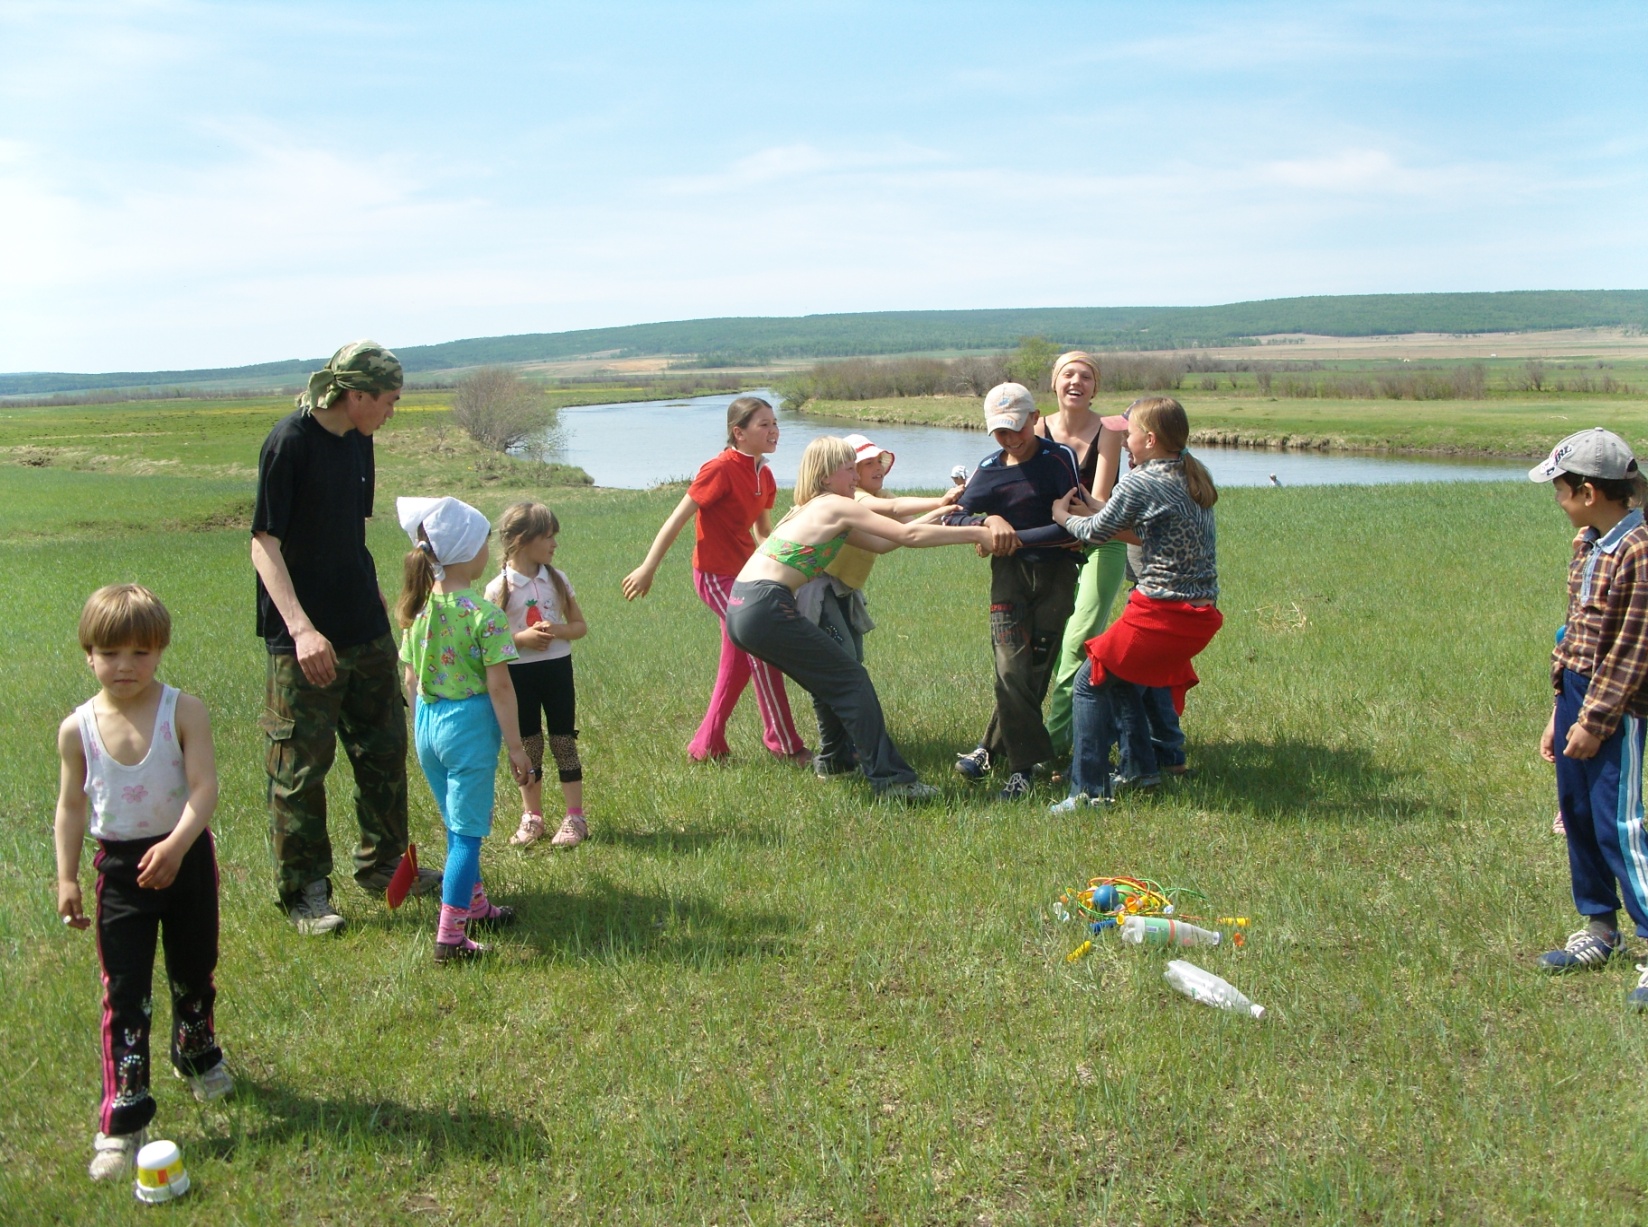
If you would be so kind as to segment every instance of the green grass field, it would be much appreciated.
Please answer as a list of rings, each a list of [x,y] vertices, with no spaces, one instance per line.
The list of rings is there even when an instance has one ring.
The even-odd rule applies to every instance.
[[[1643,1080],[1648,1022],[1623,1010],[1631,966],[1552,981],[1531,962],[1574,927],[1563,847],[1549,832],[1553,786],[1536,755],[1569,532],[1547,492],[1526,483],[1228,491],[1218,506],[1226,628],[1204,656],[1185,722],[1196,774],[1159,794],[1067,819],[966,789],[948,770],[989,712],[985,563],[960,550],[905,551],[877,565],[867,652],[896,741],[946,801],[928,808],[884,808],[858,782],[823,782],[767,759],[746,699],[726,768],[689,766],[683,753],[711,685],[717,628],[692,593],[682,544],[645,602],[626,606],[617,590],[676,494],[548,490],[563,525],[561,555],[593,628],[575,649],[592,840],[570,855],[508,849],[514,796],[501,776],[498,824],[482,858],[491,893],[523,916],[482,966],[436,969],[431,906],[391,913],[344,882],[337,893],[352,926],[338,939],[299,938],[274,906],[262,789],[262,647],[253,635],[242,482],[207,472],[249,469],[260,432],[237,424],[234,445],[206,429],[200,473],[127,471],[135,442],[107,472],[0,466],[0,616],[9,631],[0,785],[0,1034],[10,1055],[0,1076],[0,1218],[9,1223],[937,1223],[1635,1223],[1648,1216]],[[197,1189],[162,1211],[85,1178],[97,1094],[99,989],[93,942],[53,916],[54,726],[92,687],[72,634],[86,592],[116,579],[147,582],[171,605],[177,630],[161,676],[205,698],[214,720],[223,788],[217,823],[224,909],[218,1031],[240,1085],[235,1098],[202,1109],[158,1066],[156,1132],[180,1143]],[[1216,911],[1253,917],[1247,948],[1192,952],[1270,1009],[1259,1023],[1193,1005],[1162,982],[1166,955],[1102,941],[1085,960],[1065,961],[1083,936],[1051,915],[1061,889],[1118,872],[1198,887]],[[392,592],[404,542],[385,510],[396,493],[461,492],[492,515],[534,480],[528,465],[478,473],[474,456],[435,449],[436,427],[409,412],[386,428],[372,548]],[[442,843],[432,799],[413,768],[413,835],[434,853]],[[336,852],[350,848],[347,771],[332,776]]]
[[[1566,433],[1600,424],[1633,440],[1648,439],[1648,396],[1522,394],[1478,400],[1411,401],[1376,399],[1277,398],[1260,396],[1256,390],[1206,392],[1195,389],[1193,374],[1184,388],[1171,393],[1186,407],[1195,445],[1217,444],[1494,457],[1543,456]],[[978,397],[941,396],[855,401],[812,401],[805,407],[808,414],[850,421],[938,425],[983,430]],[[1095,412],[1119,413],[1140,393],[1105,393],[1093,402]],[[1050,395],[1037,395],[1045,413],[1056,409]]]

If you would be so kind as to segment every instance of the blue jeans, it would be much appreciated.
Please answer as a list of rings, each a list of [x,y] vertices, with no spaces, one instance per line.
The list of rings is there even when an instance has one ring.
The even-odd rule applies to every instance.
[[[1177,712],[1174,708],[1171,689],[1166,687],[1141,687],[1143,712],[1148,728],[1148,743],[1154,755],[1154,764],[1137,764],[1141,769],[1128,772],[1125,757],[1122,775],[1150,775],[1166,769],[1185,766],[1185,739]]]
[[[1090,666],[1077,672],[1072,694],[1073,757],[1070,774],[1071,796],[1108,797],[1112,795],[1111,746],[1119,747],[1118,777],[1127,781],[1157,775],[1157,758],[1152,742],[1152,703],[1146,705],[1151,689],[1127,682],[1109,673],[1099,685],[1092,683]],[[1181,762],[1183,738],[1175,715],[1168,735],[1177,734],[1177,750]],[[1165,690],[1168,714],[1172,715],[1170,692]]]

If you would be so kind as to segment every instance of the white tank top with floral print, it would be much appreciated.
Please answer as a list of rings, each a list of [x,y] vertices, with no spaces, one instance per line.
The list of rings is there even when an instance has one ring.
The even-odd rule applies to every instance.
[[[179,822],[189,792],[181,746],[176,736],[175,715],[178,690],[164,684],[149,748],[141,763],[129,766],[116,761],[107,751],[100,736],[92,699],[76,709],[87,767],[85,789],[90,805],[89,834],[100,841],[127,841],[167,836]]]

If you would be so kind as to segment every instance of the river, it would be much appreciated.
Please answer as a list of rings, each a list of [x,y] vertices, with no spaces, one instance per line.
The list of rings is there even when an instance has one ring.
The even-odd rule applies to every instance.
[[[636,402],[564,408],[559,414],[561,445],[551,458],[583,468],[598,486],[644,488],[665,482],[690,479],[700,464],[725,445],[725,413],[733,393],[680,400]],[[1279,485],[1370,484],[1447,481],[1492,481],[1525,478],[1529,462],[1452,459],[1209,447],[1194,450],[1220,486],[1256,486]],[[946,427],[872,424],[861,430],[897,457],[886,484],[893,489],[934,489],[948,486],[953,467],[964,464],[969,471],[994,448],[986,433]],[[850,423],[779,411],[781,442],[771,461],[780,486],[793,484],[800,456],[808,441],[822,434],[847,434],[856,428]],[[770,391],[756,393],[777,403]]]

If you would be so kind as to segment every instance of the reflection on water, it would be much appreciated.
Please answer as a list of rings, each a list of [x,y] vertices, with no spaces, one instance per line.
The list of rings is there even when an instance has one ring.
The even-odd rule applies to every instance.
[[[568,408],[560,411],[561,446],[553,458],[585,469],[599,486],[639,488],[691,477],[702,463],[725,445],[725,413],[734,393],[683,400],[639,402]],[[1526,476],[1528,462],[1368,456],[1223,448],[1195,449],[1219,485],[1242,486],[1284,485],[1361,484],[1463,480],[1508,480]],[[887,482],[890,488],[941,488],[950,484],[950,472],[958,463],[971,469],[995,448],[986,433],[944,427],[868,424],[860,430],[897,456]],[[793,485],[799,458],[808,441],[820,435],[850,433],[854,424],[780,412],[781,445],[770,459],[780,486]],[[770,391],[756,393],[776,403]]]

